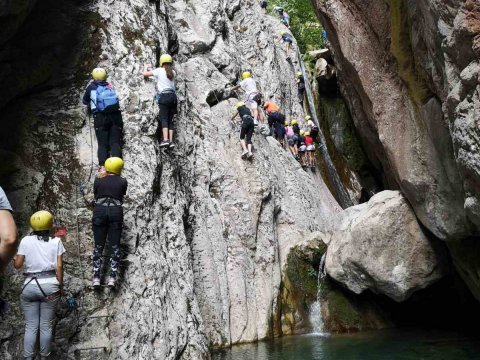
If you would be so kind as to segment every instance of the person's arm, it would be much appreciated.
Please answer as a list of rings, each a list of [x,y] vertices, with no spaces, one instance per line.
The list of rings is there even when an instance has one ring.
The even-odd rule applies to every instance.
[[[0,212],[0,275],[4,271],[8,264],[15,254],[16,250],[17,230],[13,217],[10,211],[3,208]]]
[[[92,83],[90,83],[87,87],[84,94],[82,99],[82,103],[85,105],[90,106],[91,97],[90,96],[92,89]]]
[[[231,120],[232,121],[237,117],[238,113],[238,111],[236,112],[232,115]]]
[[[144,65],[143,76],[146,78],[154,76],[153,70],[152,69],[152,65],[150,64],[146,64]]]
[[[240,89],[241,89],[241,85],[238,85],[234,86],[234,87],[230,89],[230,91],[234,91]]]
[[[18,270],[19,269],[24,265],[25,257],[24,255],[16,255],[14,259],[13,264],[14,268]]]
[[[63,255],[59,255],[58,254],[57,259],[56,276],[59,283],[60,291],[63,292]]]

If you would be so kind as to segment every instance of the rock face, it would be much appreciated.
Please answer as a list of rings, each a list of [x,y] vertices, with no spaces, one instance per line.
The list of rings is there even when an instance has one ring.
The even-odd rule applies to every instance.
[[[27,215],[37,208],[48,208],[69,231],[66,241],[66,287],[80,304],[78,315],[62,303],[56,332],[54,358],[63,359],[75,353],[83,359],[209,359],[209,346],[219,346],[261,339],[272,333],[272,319],[279,310],[278,301],[282,270],[289,250],[312,232],[328,229],[339,207],[320,178],[306,173],[278,143],[257,133],[254,140],[255,158],[251,163],[239,159],[238,128],[233,128],[228,119],[239,95],[227,90],[244,69],[251,69],[264,94],[273,94],[282,105],[288,118],[304,116],[297,100],[295,81],[296,64],[287,61],[283,48],[273,39],[283,27],[276,19],[263,16],[257,4],[214,0],[199,2],[181,1],[167,2],[141,0],[137,1],[96,1],[90,8],[73,1],[57,6],[69,8],[69,12],[59,11],[61,21],[78,24],[75,34],[83,39],[63,48],[66,32],[38,33],[43,40],[29,53],[20,41],[34,32],[39,21],[48,29],[50,18],[43,15],[60,8],[48,1],[38,2],[16,33],[9,34],[5,46],[27,62],[26,81],[10,92],[2,109],[0,138],[7,163],[2,164],[1,180],[18,212],[16,219],[25,234]],[[105,67],[120,96],[124,122],[124,175],[130,183],[125,203],[125,224],[122,246],[123,257],[119,290],[114,293],[93,291],[87,287],[91,275],[90,260],[93,244],[90,221],[91,212],[79,191],[81,186],[88,193],[96,168],[95,139],[89,118],[85,117],[79,99],[88,81],[88,74],[95,65]],[[154,85],[140,76],[144,63],[156,63],[160,54],[168,51],[174,55],[180,111],[176,120],[177,148],[168,154],[158,148],[156,108],[153,103]],[[15,359],[22,350],[23,321],[18,300],[22,278],[10,272],[5,294],[13,310],[0,324],[1,359]],[[14,70],[1,75],[0,93],[8,93],[8,78],[15,75]],[[43,51],[45,45],[58,50],[53,60]],[[41,70],[33,64],[43,55],[47,56]],[[15,57],[1,59],[15,69]],[[58,73],[59,59],[68,66]],[[85,349],[99,346],[107,351]],[[75,13],[75,23],[67,16]],[[103,318],[90,318],[98,315],[109,315]]]
[[[329,275],[355,293],[359,294],[368,289],[378,294],[383,294],[399,302],[404,301],[415,291],[426,287],[443,277],[448,269],[448,262],[444,249],[434,242],[428,239],[421,229],[411,208],[403,196],[398,191],[384,191],[375,195],[366,203],[348,208],[340,215],[342,219],[333,232],[329,242],[326,260],[326,270]]]
[[[342,90],[370,161],[388,178],[386,188],[401,190],[412,206],[421,223],[437,237],[451,242],[449,246],[457,268],[476,296],[480,301],[480,283],[475,275],[480,267],[471,259],[479,254],[475,241],[466,239],[478,236],[480,223],[479,188],[480,182],[478,137],[479,85],[480,6],[477,1],[452,1],[376,0],[367,2],[359,0],[316,0],[314,3],[320,18],[326,29],[338,72]]]

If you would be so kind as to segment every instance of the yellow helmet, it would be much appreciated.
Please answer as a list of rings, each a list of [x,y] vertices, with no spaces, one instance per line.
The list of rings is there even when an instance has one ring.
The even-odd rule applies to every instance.
[[[238,109],[243,106],[246,106],[246,103],[242,101],[238,102],[235,106],[237,110]]]
[[[307,126],[312,127],[314,126],[314,124],[312,120],[308,120],[307,122]]]
[[[289,126],[289,121],[285,121],[284,124],[285,126]]]
[[[310,136],[310,132],[308,131],[307,131],[303,134],[306,136]]]
[[[124,166],[124,162],[121,158],[117,157],[109,157],[105,162],[105,171],[119,175],[120,175],[122,170]]]
[[[107,73],[105,69],[103,68],[94,68],[91,74],[93,79],[96,80],[106,80],[107,78]]]
[[[167,63],[171,64],[172,62],[173,64],[173,59],[171,55],[167,54],[162,54],[160,58],[160,66],[162,66]]]
[[[284,36],[283,35],[289,34],[285,31],[281,31],[280,34],[280,35]]]
[[[311,116],[307,115],[306,117],[305,115],[305,121],[311,120]]]
[[[300,130],[300,135],[304,135],[305,133],[305,131],[304,130]]]
[[[248,78],[251,78],[252,74],[251,76],[251,72],[247,71],[246,71],[242,73],[242,79],[244,80]]]
[[[43,210],[42,211],[38,211],[33,214],[30,219],[30,224],[31,228],[35,231],[40,231],[49,230],[52,228],[53,222],[53,216],[50,212]]]
[[[295,120],[291,120],[291,125],[294,126],[292,125],[297,125],[298,123],[298,121],[294,119]]]
[[[303,76],[303,73],[300,71],[297,72],[297,77],[300,78]]]

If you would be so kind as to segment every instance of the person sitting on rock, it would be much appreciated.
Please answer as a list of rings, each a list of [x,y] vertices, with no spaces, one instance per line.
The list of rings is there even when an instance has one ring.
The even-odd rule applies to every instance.
[[[245,102],[248,106],[252,112],[255,123],[259,120],[261,120],[258,109],[258,97],[259,93],[257,89],[257,85],[255,81],[252,77],[251,71],[246,71],[242,73],[242,81],[237,85],[230,90],[233,91],[240,89],[244,91],[246,95]]]
[[[23,238],[20,243],[18,251],[13,264],[16,269],[24,268],[25,281],[21,293],[21,304],[23,309],[25,320],[24,351],[24,359],[34,360],[37,337],[38,335],[40,342],[40,355],[42,360],[50,357],[56,306],[63,290],[63,256],[65,249],[60,238],[50,236],[53,224],[53,215],[47,211],[38,211],[31,216],[30,223],[33,233]]]
[[[94,127],[98,145],[98,152],[99,173],[105,172],[104,165],[105,160],[110,156],[122,157],[122,142],[123,122],[120,110],[118,97],[112,84],[107,81],[107,73],[105,69],[101,68],[95,68],[92,72],[93,81],[88,85],[81,102],[89,107],[87,108],[92,112],[94,121]]]
[[[289,148],[292,154],[295,158],[296,159],[298,159],[297,138],[297,137],[294,132],[293,127],[292,125],[291,127],[291,121],[290,123],[286,122],[287,126],[286,127],[286,135]]]
[[[237,115],[241,118],[242,122],[241,126],[240,139],[240,143],[243,151],[241,155],[242,159],[252,159],[253,155],[252,150],[252,138],[254,131],[254,120],[251,112],[249,108],[247,107],[245,102],[241,101],[235,105],[236,112],[231,116],[231,122],[235,119]]]
[[[290,52],[292,45],[293,41],[291,35],[285,31],[282,31],[280,34],[280,38],[285,44],[285,49],[287,56],[290,56]]]
[[[171,55],[167,54],[163,54],[160,58],[160,67],[153,70],[150,64],[145,65],[143,75],[145,78],[154,77],[156,81],[156,99],[159,106],[159,119],[162,130],[162,140],[160,144],[160,148],[166,148],[173,149],[175,146],[173,139],[174,130],[173,129],[173,120],[176,113],[177,115],[177,100],[175,82],[176,73],[173,69],[173,59]]]
[[[259,0],[260,7],[263,9],[265,15],[267,13],[268,1],[266,0]]]
[[[304,77],[302,72],[300,71],[298,72],[297,73],[297,92],[300,103],[303,108],[304,96],[306,90]]]
[[[121,172],[124,166],[124,162],[121,158],[113,157],[106,160],[105,164],[106,174],[102,177],[97,177],[94,182],[94,190],[95,204],[93,212],[92,223],[95,246],[93,254],[93,286],[96,287],[100,286],[102,259],[103,252],[107,239],[110,245],[111,258],[110,259],[110,274],[108,282],[108,286],[113,287],[116,285],[120,255],[120,242],[123,225],[123,199],[126,193],[128,184],[126,179],[121,176]]]

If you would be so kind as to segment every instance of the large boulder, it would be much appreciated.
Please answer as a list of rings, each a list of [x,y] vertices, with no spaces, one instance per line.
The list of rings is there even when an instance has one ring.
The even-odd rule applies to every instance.
[[[343,212],[341,221],[331,235],[326,260],[326,270],[329,275],[355,293],[359,294],[368,289],[378,294],[383,294],[398,302],[405,301],[414,291],[427,287],[441,278],[446,273],[448,261],[442,246],[437,242],[431,241],[422,230],[412,209],[400,192],[396,191],[384,191],[371,198],[369,202],[349,208]]]

